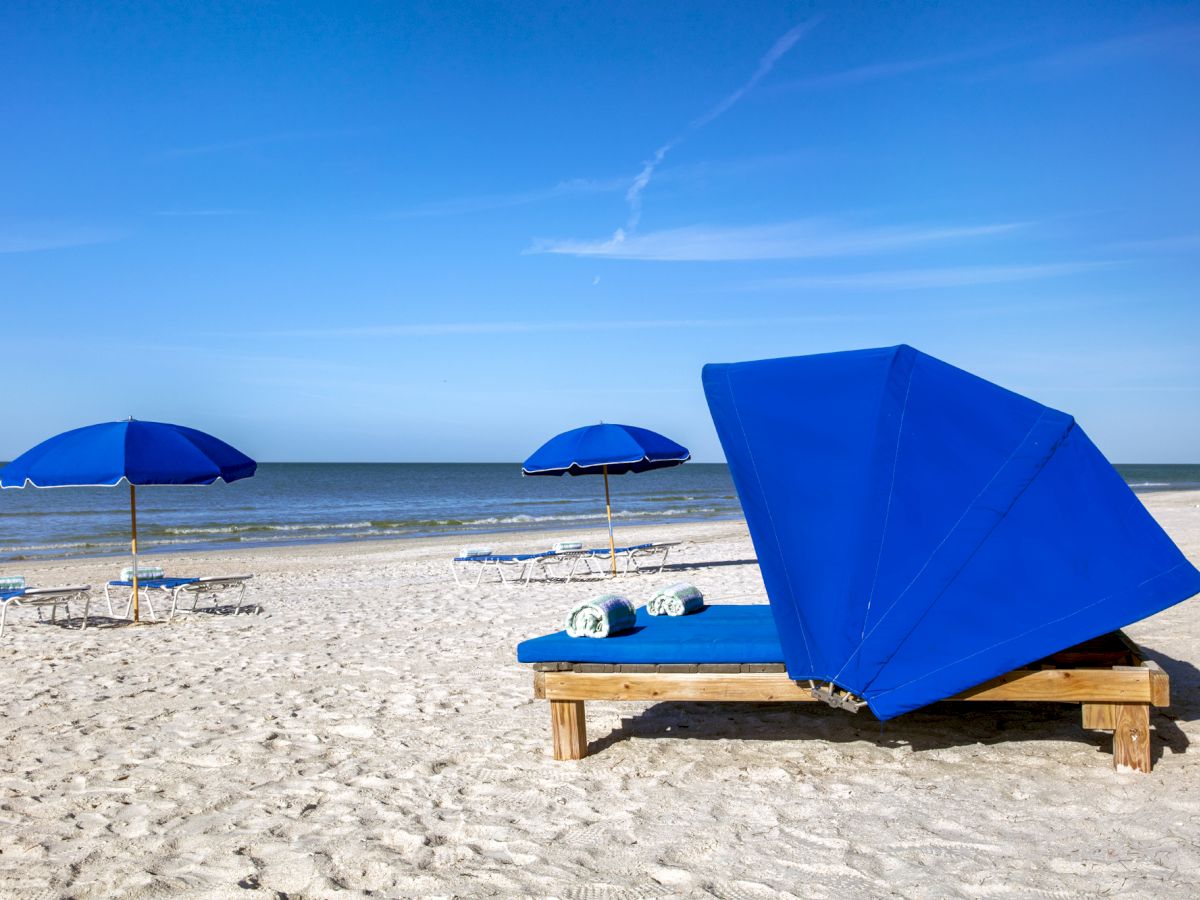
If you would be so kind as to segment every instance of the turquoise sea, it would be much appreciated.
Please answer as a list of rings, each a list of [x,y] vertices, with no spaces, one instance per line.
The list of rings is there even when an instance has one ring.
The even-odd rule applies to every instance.
[[[141,549],[150,552],[238,546],[461,534],[465,543],[480,543],[475,536],[497,531],[548,530],[565,532],[604,524],[603,483],[599,477],[523,478],[516,463],[496,464],[263,464],[253,479],[207,487],[149,487],[138,490]],[[0,560],[121,554],[128,549],[127,490],[122,488],[0,490]],[[691,463],[680,467],[611,479],[615,523],[632,538],[639,524],[738,518],[741,512],[726,465]],[[1200,488],[1200,466],[1131,465],[1117,468],[1137,491]]]

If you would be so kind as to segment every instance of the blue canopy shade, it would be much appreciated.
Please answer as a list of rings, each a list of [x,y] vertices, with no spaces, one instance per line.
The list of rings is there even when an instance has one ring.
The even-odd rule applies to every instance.
[[[230,482],[251,476],[257,471],[255,461],[226,443],[201,431],[172,424],[128,420],[89,426],[62,433],[37,445],[0,470],[0,486],[7,488],[77,486],[113,486],[125,481],[133,485],[207,485],[219,479]]]
[[[826,681],[863,698],[882,720],[944,698],[1037,659],[1152,615],[1199,592],[1200,576],[1072,418],[903,345],[897,347],[704,367],[704,388],[756,550],[790,677]]]
[[[600,474],[607,468],[607,474],[623,474],[680,465],[691,458],[686,448],[658,433],[639,427],[614,424],[596,424],[561,433],[544,444],[522,464],[523,475],[568,475]]]

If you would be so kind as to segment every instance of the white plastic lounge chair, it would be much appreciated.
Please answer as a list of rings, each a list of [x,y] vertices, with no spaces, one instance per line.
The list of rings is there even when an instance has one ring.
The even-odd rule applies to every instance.
[[[531,565],[536,561],[555,556],[552,550],[541,553],[521,554],[497,554],[462,556],[455,557],[451,562],[451,570],[457,585],[462,586],[467,579],[460,576],[460,565],[464,574],[470,566],[476,566],[476,577],[470,583],[470,587],[477,587],[486,573],[494,570],[501,583],[507,584],[506,571],[515,571],[514,583],[528,582],[531,571]]]
[[[626,571],[632,566],[633,570],[639,573],[644,570],[656,574],[661,573],[667,562],[671,549],[680,545],[681,541],[669,541],[665,542],[656,542],[636,547],[631,547],[626,555]]]
[[[578,574],[582,564],[584,574],[607,574],[594,560],[596,551],[589,549],[580,549],[554,552],[549,554],[541,555],[534,559],[528,561],[524,575],[524,583],[529,583],[535,572],[539,572],[546,581],[560,578],[567,584]]]
[[[605,577],[610,575],[611,567],[602,564],[612,558],[614,552],[622,567],[621,574],[638,573],[644,571],[661,572],[666,563],[671,548],[678,546],[680,542],[672,541],[617,547],[612,551],[606,547],[557,554],[553,557],[537,561],[548,569],[551,564],[571,559],[572,564],[563,581],[569,582],[579,569],[579,563],[583,564],[585,573]],[[549,570],[546,577],[551,577]]]
[[[656,574],[662,571],[667,561],[671,548],[679,546],[679,541],[655,542],[615,548],[615,556],[622,566],[622,574],[639,573],[646,571]],[[599,561],[610,560],[613,555],[608,548],[598,548],[590,551],[592,560]],[[598,569],[607,572],[605,568],[597,565]]]
[[[216,599],[227,593],[236,592],[234,615],[241,611],[246,585],[253,575],[242,575],[175,578],[139,578],[139,590],[152,618],[158,618],[151,599],[156,593],[162,600],[170,600],[169,622],[179,613],[197,612],[200,598],[206,596],[213,600],[209,610],[217,609]],[[115,616],[111,588],[129,588],[129,593],[123,616],[129,618],[133,603],[132,580],[118,579],[105,584],[105,599],[111,616]],[[180,608],[180,599],[189,595],[192,599],[191,608]]]
[[[193,613],[198,611],[197,607],[201,597],[207,597],[210,601],[209,611],[214,611],[219,608],[218,599],[227,594],[236,594],[232,614],[237,615],[242,607],[247,582],[254,576],[246,574],[243,575],[201,577],[179,586],[172,591],[172,606],[168,622],[178,613]],[[191,596],[192,603],[190,608],[179,609],[179,598]],[[256,602],[255,609],[260,609]]]
[[[546,580],[562,579],[567,584],[579,574],[609,576],[609,568],[601,564],[612,557],[609,547],[522,554],[492,554],[455,557],[451,562],[451,570],[457,584],[477,587],[488,570],[494,571],[501,583],[529,583],[537,573]],[[639,544],[615,548],[615,553],[622,566],[622,573],[649,571],[659,573],[665,565],[671,548],[678,546],[680,541]],[[469,581],[463,574],[472,564],[477,567],[475,579]]]
[[[561,578],[566,584],[580,573],[581,566],[584,574],[608,574],[595,560],[598,551],[591,549],[579,549],[523,554],[499,554],[460,556],[452,559],[451,568],[457,585],[462,586],[469,580],[463,575],[472,564],[478,567],[475,578],[468,583],[472,587],[477,587],[488,570],[494,571],[501,583],[527,584],[537,575],[548,581]],[[619,553],[629,548],[617,548]]]
[[[48,588],[28,588],[0,592],[0,637],[2,637],[9,607],[34,607],[38,609],[39,621],[42,616],[42,609],[47,606],[51,608],[51,622],[56,622],[59,603],[63,606],[66,617],[70,618],[70,600],[83,600],[85,604],[82,627],[86,628],[88,612],[90,604],[90,584]]]
[[[140,601],[148,607],[149,618],[158,619],[154,606],[153,597],[157,596],[161,599],[169,599],[176,588],[196,580],[187,578],[139,577],[138,586],[141,596]],[[133,581],[129,579],[118,579],[105,583],[104,596],[110,617],[117,617],[113,603],[114,589],[121,588],[128,589],[126,606],[121,616],[128,618],[131,614],[133,603]]]

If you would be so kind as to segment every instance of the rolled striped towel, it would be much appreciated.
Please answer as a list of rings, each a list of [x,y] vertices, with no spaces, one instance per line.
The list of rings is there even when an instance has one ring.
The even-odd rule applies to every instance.
[[[552,552],[557,553],[579,551],[583,549],[583,545],[581,541],[558,541],[552,547]]]
[[[493,548],[489,547],[468,547],[461,550],[460,558],[470,558],[491,556],[493,552]]]
[[[694,585],[683,583],[675,583],[659,589],[650,599],[646,606],[647,612],[651,615],[681,616],[701,609],[705,606],[703,595]]]
[[[0,591],[7,591],[24,590],[26,586],[25,578],[20,576],[6,576],[0,578]]]
[[[565,627],[569,637],[583,637],[604,638],[632,628],[636,621],[636,612],[632,602],[618,595],[606,594],[573,607],[567,618]]]
[[[165,573],[163,567],[139,566],[137,570],[138,579],[160,579],[164,577]],[[126,567],[121,570],[120,576],[120,580],[125,581],[131,581],[133,578],[133,567]]]

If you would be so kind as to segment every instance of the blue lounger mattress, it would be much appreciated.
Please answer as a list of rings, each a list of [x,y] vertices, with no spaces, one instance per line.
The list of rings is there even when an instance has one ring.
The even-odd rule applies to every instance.
[[[496,562],[521,562],[533,559],[548,557],[557,555],[551,551],[537,553],[521,554],[495,554],[461,557],[455,557],[452,562],[473,562],[477,563]]]
[[[520,554],[493,554],[462,557],[455,557],[452,562],[519,562],[533,559],[560,556],[572,557],[581,554],[591,556],[607,556],[610,552],[609,547],[588,549],[557,551],[552,550],[534,553]],[[616,547],[614,552],[619,555],[638,550],[649,549],[654,545],[647,543],[625,547]]]
[[[770,607],[766,605],[742,606],[716,605],[685,616],[649,616],[644,607],[637,610],[637,625],[630,631],[603,639],[570,637],[563,631],[520,642],[517,648],[518,661],[523,663],[558,662],[625,664],[716,663],[782,663],[784,659]]]
[[[181,586],[196,583],[199,578],[191,577],[185,578],[145,578],[139,579],[139,588],[171,590]],[[109,586],[120,587],[133,587],[133,580],[114,580],[108,582]]]

